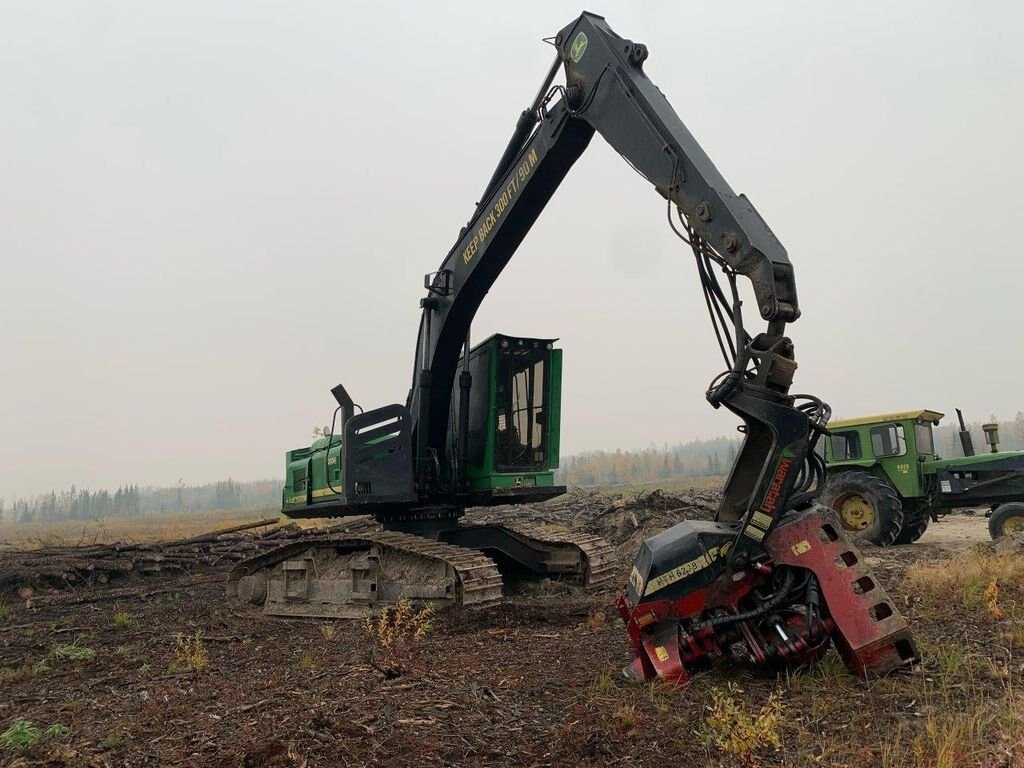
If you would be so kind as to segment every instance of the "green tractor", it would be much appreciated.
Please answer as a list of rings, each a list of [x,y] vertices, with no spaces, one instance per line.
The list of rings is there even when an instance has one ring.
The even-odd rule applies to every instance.
[[[992,452],[977,456],[959,410],[961,440],[965,456],[941,460],[935,449],[932,429],[944,415],[927,409],[874,416],[837,420],[829,423],[830,437],[824,443],[828,480],[820,502],[834,509],[845,529],[880,546],[915,543],[923,534],[930,522],[956,508],[989,506],[989,533],[994,538],[1024,529],[1024,451],[998,451],[998,424],[990,423],[982,426]]]

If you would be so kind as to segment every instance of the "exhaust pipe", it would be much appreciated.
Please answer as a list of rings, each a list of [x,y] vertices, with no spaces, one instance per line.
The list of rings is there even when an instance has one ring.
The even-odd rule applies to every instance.
[[[962,445],[964,456],[967,457],[974,456],[975,452],[971,436],[965,425],[961,410],[957,407],[956,411],[960,426],[959,437]]]
[[[354,414],[354,402],[348,394],[343,385],[340,383],[330,390],[341,410],[341,420],[339,430],[340,434],[344,436],[346,423]]]

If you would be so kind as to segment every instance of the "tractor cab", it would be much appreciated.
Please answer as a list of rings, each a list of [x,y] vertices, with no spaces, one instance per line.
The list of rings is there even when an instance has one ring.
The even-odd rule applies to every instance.
[[[923,491],[920,462],[936,459],[933,430],[943,416],[940,412],[922,409],[874,416],[837,420],[829,423],[830,437],[825,443],[825,460],[831,471],[847,468],[875,469],[889,477],[901,496],[919,496]]]

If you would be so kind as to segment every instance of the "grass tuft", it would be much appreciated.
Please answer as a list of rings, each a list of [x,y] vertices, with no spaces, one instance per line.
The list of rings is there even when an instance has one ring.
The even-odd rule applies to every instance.
[[[59,644],[54,646],[51,650],[50,655],[53,659],[61,661],[66,660],[86,660],[94,658],[96,652],[91,648],[79,645],[77,639],[69,644]]]
[[[34,673],[33,668],[25,665],[15,667],[6,667],[0,668],[0,683],[9,684],[30,678]]]
[[[366,617],[364,628],[374,643],[386,650],[391,650],[403,642],[417,642],[425,638],[433,628],[434,618],[434,610],[430,605],[418,609],[414,607],[411,601],[403,599],[394,607],[385,607],[378,617]]]
[[[202,640],[202,632],[198,630],[192,635],[186,635],[179,633],[175,635],[175,665],[177,669],[184,668],[195,671],[206,668],[208,661],[208,652]]]
[[[748,712],[743,701],[743,690],[730,681],[725,690],[716,687],[711,689],[711,701],[706,707],[708,713],[698,732],[705,744],[749,763],[755,755],[767,748],[781,749],[781,729],[785,706],[782,700],[782,689],[777,689],[771,693],[765,703],[754,713]]]
[[[40,729],[27,720],[19,719],[9,728],[0,735],[0,747],[11,750],[25,749],[33,745],[43,735]]]
[[[68,727],[60,723],[55,723],[46,728],[43,734],[46,739],[59,739],[67,736],[70,731]]]
[[[101,747],[106,750],[113,750],[119,748],[125,744],[125,735],[119,731],[113,731],[108,733],[100,743]]]

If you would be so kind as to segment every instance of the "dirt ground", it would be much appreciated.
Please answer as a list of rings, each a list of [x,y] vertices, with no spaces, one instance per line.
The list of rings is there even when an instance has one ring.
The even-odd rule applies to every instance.
[[[779,677],[728,667],[704,671],[685,689],[628,684],[617,672],[630,660],[628,642],[613,607],[617,586],[594,592],[562,584],[535,584],[483,613],[440,613],[422,637],[389,649],[361,623],[267,618],[226,603],[221,572],[112,583],[101,587],[37,595],[28,603],[6,594],[0,621],[0,732],[26,720],[41,732],[31,747],[0,749],[2,766],[449,766],[674,765],[1024,766],[1024,702],[1018,695],[1023,650],[1004,634],[1018,616],[1005,591],[1002,604],[1010,616],[930,598],[927,588],[909,588],[907,571],[973,553],[988,537],[983,517],[953,516],[928,531],[916,546],[863,551],[912,624],[925,658],[918,670],[867,684],[848,675],[834,652],[811,672]],[[694,516],[705,516],[712,497],[698,490],[685,498],[649,496],[645,500],[589,498],[572,527],[598,528],[620,547],[625,575],[636,541],[679,517],[682,505]]]
[[[987,526],[987,520],[980,511],[973,514],[954,514],[941,518],[938,523],[930,524],[918,543],[927,548],[945,551],[954,551],[968,547],[977,543],[989,541],[989,536]]]

